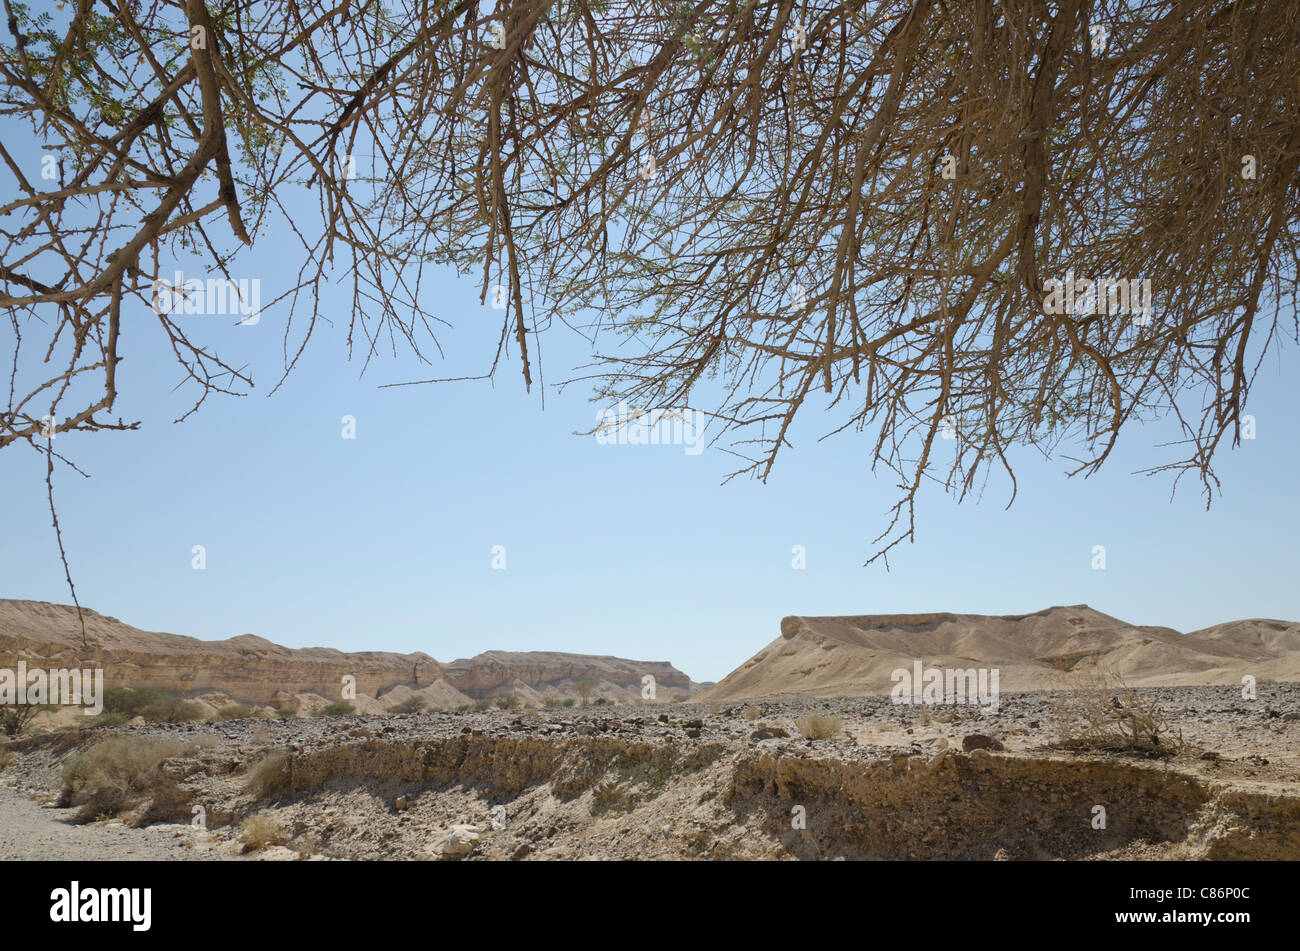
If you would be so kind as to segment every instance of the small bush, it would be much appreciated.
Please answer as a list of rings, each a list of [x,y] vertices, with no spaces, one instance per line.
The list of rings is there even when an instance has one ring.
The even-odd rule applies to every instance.
[[[571,708],[577,705],[577,701],[575,698],[567,698],[563,700],[561,706],[565,708]]]
[[[128,720],[139,715],[150,722],[165,723],[182,723],[202,719],[202,710],[197,704],[153,690],[128,688],[106,688],[104,692],[104,712],[124,714]]]
[[[124,715],[129,719],[142,714],[143,709],[153,703],[167,698],[157,691],[128,688],[107,687],[103,692],[103,709],[105,713],[115,713]]]
[[[518,696],[511,693],[500,694],[493,698],[493,702],[496,707],[503,710],[516,709],[521,706],[521,702]]]
[[[0,732],[11,737],[20,735],[24,732],[38,713],[54,709],[52,705],[36,704],[7,704],[0,708]]]
[[[591,695],[598,685],[596,680],[589,678],[583,678],[574,683],[574,688],[582,699],[584,707],[588,703]]]
[[[843,727],[843,721],[841,717],[818,714],[808,714],[796,719],[795,725],[801,735],[807,739],[826,739],[837,735]]]
[[[78,819],[84,822],[113,816],[149,798],[166,802],[180,801],[180,794],[173,780],[163,774],[161,767],[166,760],[183,752],[186,745],[172,738],[120,736],[104,740],[69,761],[63,769],[63,803],[80,807]]]
[[[475,712],[482,712],[492,708],[492,700],[485,698],[474,701],[471,709]]]
[[[203,719],[203,710],[197,704],[174,697],[169,697],[145,708],[141,715],[148,721],[156,723],[177,724],[190,722]]]
[[[222,708],[215,713],[215,718],[219,723],[230,720],[262,716],[261,711],[247,704],[233,704]]]
[[[597,784],[593,788],[590,809],[591,815],[599,815],[606,812],[617,811],[623,812],[630,811],[636,807],[639,797],[634,793],[620,785],[617,781],[610,781]]]
[[[319,716],[344,716],[354,714],[355,708],[353,704],[345,702],[334,702],[321,709]]]
[[[417,696],[413,696],[389,708],[389,712],[399,714],[416,714],[424,711],[427,705],[427,701],[422,697]]]
[[[3,769],[11,763],[14,758],[14,754],[7,750],[0,749],[0,769]]]
[[[275,712],[276,717],[283,718],[293,718],[298,716],[298,709],[296,706],[280,707]]]
[[[286,795],[292,788],[292,759],[288,751],[277,751],[271,753],[256,763],[249,771],[245,780],[244,791],[256,799],[278,799]]]
[[[1184,745],[1181,733],[1176,734],[1153,696],[1144,697],[1127,685],[1119,673],[1112,671],[1099,671],[1080,677],[1053,701],[1051,714],[1059,737],[1053,746],[1076,751],[1136,752],[1156,756],[1174,756]]]
[[[89,724],[94,727],[115,727],[124,725],[131,719],[127,714],[118,712],[104,712],[92,718]]]
[[[284,845],[288,840],[288,835],[278,821],[271,817],[263,815],[255,815],[245,820],[241,826],[240,836],[245,852],[256,852],[273,845]]]

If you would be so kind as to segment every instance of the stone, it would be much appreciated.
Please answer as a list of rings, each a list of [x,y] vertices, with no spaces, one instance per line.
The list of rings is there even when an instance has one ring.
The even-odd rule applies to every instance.
[[[962,751],[969,752],[976,750],[985,750],[1004,751],[1005,747],[1000,741],[993,737],[981,734],[969,734],[962,739]]]
[[[453,824],[449,829],[436,839],[432,847],[433,851],[445,858],[459,858],[465,856],[473,851],[480,836],[480,832],[476,826],[465,824]]]

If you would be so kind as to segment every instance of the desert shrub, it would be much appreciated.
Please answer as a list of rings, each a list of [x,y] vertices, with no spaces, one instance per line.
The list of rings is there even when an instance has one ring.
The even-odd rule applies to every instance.
[[[561,705],[559,698],[549,697],[548,698],[544,698],[543,703],[544,708],[551,709],[559,708]]]
[[[148,721],[157,723],[176,724],[185,723],[203,719],[203,710],[198,704],[175,697],[167,697],[163,700],[144,709],[142,716]]]
[[[1058,748],[1081,751],[1138,752],[1155,755],[1174,755],[1184,745],[1180,731],[1176,732],[1160,709],[1155,696],[1144,697],[1126,684],[1122,676],[1116,671],[1099,671],[1076,676],[1065,689],[1056,694],[1052,700],[1051,715],[1058,737],[1052,745]]]
[[[144,708],[157,701],[167,698],[157,691],[129,688],[109,687],[103,691],[103,707],[104,713],[122,714],[129,719],[142,714]]]
[[[636,807],[639,797],[635,794],[614,780],[597,784],[593,788],[590,809],[592,816],[612,811],[629,811]]]
[[[120,736],[102,741],[66,763],[63,772],[64,789],[62,799],[66,805],[79,806],[78,819],[84,822],[112,816],[149,798],[171,800],[180,799],[176,784],[162,772],[163,762],[185,751],[185,744],[173,738]]]
[[[201,719],[203,715],[202,710],[198,705],[180,698],[149,689],[123,688],[106,688],[104,692],[104,712],[123,714],[128,719],[140,716],[151,722],[170,723],[181,723]]]
[[[355,708],[353,704],[345,702],[336,702],[328,705],[321,709],[319,716],[344,716],[354,714]]]
[[[241,824],[240,839],[244,844],[244,852],[256,852],[273,845],[282,845],[288,841],[288,835],[278,821],[271,817],[259,814],[250,817]]]
[[[571,708],[575,706],[578,701],[574,698],[567,698],[563,700],[561,706],[565,708]]]
[[[422,697],[417,696],[413,696],[395,705],[389,709],[389,713],[408,714],[413,714],[423,712],[427,705],[427,701]]]
[[[493,702],[496,707],[503,710],[516,709],[521,706],[521,702],[518,696],[510,693],[500,694],[493,698]]]
[[[802,716],[795,720],[795,725],[801,736],[807,739],[826,739],[837,735],[843,727],[843,718],[836,716],[831,716],[813,713]]]
[[[52,705],[40,704],[15,704],[0,705],[0,732],[7,736],[18,736],[24,732],[38,713],[54,709]]]
[[[581,698],[584,706],[588,703],[592,693],[598,685],[596,680],[589,678],[581,678],[574,684],[574,688]]]
[[[258,717],[263,715],[259,709],[247,704],[233,704],[222,708],[216,712],[215,719],[220,722],[235,719]]]
[[[113,727],[125,725],[131,719],[127,714],[119,712],[104,712],[90,719],[90,725],[94,727]]]
[[[249,771],[245,779],[244,791],[256,799],[266,799],[281,798],[289,792],[292,786],[292,756],[286,751],[274,751],[258,761]]]
[[[297,717],[298,713],[298,708],[295,706],[287,706],[279,708],[275,711],[275,716],[281,718],[290,718]]]
[[[0,769],[3,769],[11,763],[14,758],[14,754],[8,750],[0,749]]]
[[[492,707],[492,700],[485,698],[474,701],[472,705],[471,709],[476,712],[486,711]]]

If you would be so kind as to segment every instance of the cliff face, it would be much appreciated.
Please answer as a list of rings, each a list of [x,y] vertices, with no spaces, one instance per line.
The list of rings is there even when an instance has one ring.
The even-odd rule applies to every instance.
[[[329,648],[290,649],[249,634],[218,641],[141,630],[85,608],[87,647],[83,645],[75,607],[34,601],[0,600],[0,667],[15,668],[20,659],[30,667],[100,667],[105,671],[105,686],[143,688],[178,694],[221,692],[243,701],[270,704],[278,694],[316,693],[328,698],[340,698],[344,675],[355,676],[357,693],[373,696],[397,684],[429,685],[442,678],[442,665],[424,653],[404,654],[384,652],[347,653]]]

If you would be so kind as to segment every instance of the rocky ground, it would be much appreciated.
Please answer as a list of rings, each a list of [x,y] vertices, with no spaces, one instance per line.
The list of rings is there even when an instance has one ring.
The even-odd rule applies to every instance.
[[[1053,748],[1062,735],[1079,729],[1070,712],[1079,697],[1049,693],[1003,694],[996,714],[973,707],[895,705],[883,697],[367,716],[266,719],[57,732],[11,741],[0,788],[0,858],[226,858],[244,854],[242,824],[258,815],[279,834],[253,858],[424,859],[668,859],[867,858],[912,859],[1300,858],[1300,684],[1260,684],[1257,700],[1244,700],[1239,687],[1176,687],[1139,690],[1136,700],[1157,703],[1171,736],[1169,754]],[[161,803],[137,803],[111,822],[71,825],[72,810],[58,808],[63,763],[108,736],[172,736],[186,744],[162,769],[180,792]],[[799,722],[810,714],[840,719],[838,733],[824,740],[801,737]]]

